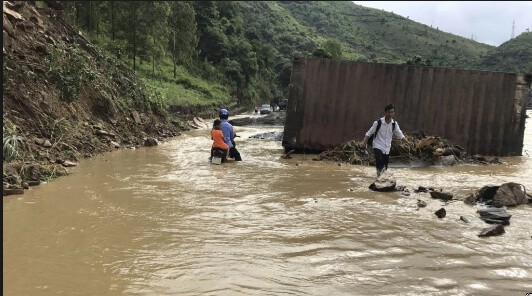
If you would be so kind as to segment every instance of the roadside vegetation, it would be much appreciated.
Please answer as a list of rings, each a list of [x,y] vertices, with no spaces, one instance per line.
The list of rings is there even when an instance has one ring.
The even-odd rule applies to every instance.
[[[281,104],[285,103],[293,56],[310,56],[357,61],[382,62],[486,70],[523,72],[530,69],[518,60],[504,58],[510,51],[512,56],[516,52],[505,48],[498,48],[444,32],[438,28],[412,21],[408,17],[357,5],[351,2],[301,1],[145,1],[70,1],[61,3],[64,18],[73,26],[87,35],[90,40],[135,70],[156,94],[153,98],[163,105],[195,106],[209,108],[216,106],[236,106],[246,108],[266,102]],[[529,57],[526,40],[519,56]]]

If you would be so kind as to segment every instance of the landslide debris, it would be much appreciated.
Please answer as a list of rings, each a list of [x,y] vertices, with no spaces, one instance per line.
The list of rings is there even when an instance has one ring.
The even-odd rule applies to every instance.
[[[34,1],[3,1],[3,174],[4,190],[23,188],[30,180],[32,184],[67,173],[65,167],[76,164],[80,159],[104,152],[121,148],[142,146],[148,138],[159,139],[179,135],[184,126],[184,120],[171,117],[153,98],[153,93],[142,85],[135,73],[120,61],[98,50],[78,31],[61,19],[60,12],[49,7],[43,8],[37,7]]]
[[[488,158],[480,155],[468,156],[463,148],[455,144],[451,141],[437,136],[429,136],[421,131],[415,131],[404,136],[409,140],[409,144],[393,138],[390,153],[390,157],[400,158],[404,163],[413,162],[421,162],[430,165],[440,164],[451,165],[462,162],[482,164],[495,163],[500,163],[499,158]],[[375,165],[374,159],[373,150],[362,146],[361,141],[354,140],[350,140],[332,149],[320,153],[317,159],[322,160],[354,164]]]

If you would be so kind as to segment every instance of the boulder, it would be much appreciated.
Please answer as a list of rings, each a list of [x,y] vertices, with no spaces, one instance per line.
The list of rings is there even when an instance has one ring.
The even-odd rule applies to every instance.
[[[479,235],[477,236],[481,237],[485,237],[503,235],[501,234],[505,233],[504,226],[502,225],[498,225],[494,226],[482,229]]]
[[[419,208],[424,207],[428,206],[426,205],[428,204],[424,201],[418,199],[417,201],[417,205]]]
[[[144,146],[157,146],[158,144],[158,140],[154,138],[147,138],[144,143]]]
[[[524,186],[518,183],[508,182],[510,183],[505,183],[500,186],[494,195],[493,200],[491,204],[496,207],[511,206],[516,206],[528,203],[528,200],[525,193]]]
[[[369,186],[369,190],[370,189],[374,191],[385,192],[395,191],[396,183],[396,181],[394,177],[385,172],[379,176],[376,181]]]
[[[443,208],[441,208],[435,212],[435,214],[439,219],[440,217],[440,219],[445,217],[446,215],[446,210]]]
[[[495,194],[499,188],[501,186],[491,185],[486,185],[479,190],[478,195],[477,201],[483,202],[487,202],[492,200]]]
[[[451,166],[455,164],[456,162],[456,157],[453,155],[448,155],[446,156],[442,156],[440,157],[441,161],[441,164],[445,166]]]
[[[508,182],[510,183],[505,183],[500,186],[492,185],[487,185],[483,187],[477,192],[471,195],[467,196],[464,202],[467,204],[471,204],[473,205],[478,202],[482,202],[488,205],[496,207],[511,206],[515,206],[528,203],[528,201],[524,186],[518,183]]]
[[[453,199],[453,195],[452,193],[442,192],[435,191],[431,191],[430,193],[431,197],[435,199],[439,199],[443,201],[448,201]]]
[[[511,217],[511,215],[503,208],[487,208],[483,209],[480,209],[476,212],[480,214],[480,218],[487,223],[492,224],[498,224],[509,225],[509,221]]]

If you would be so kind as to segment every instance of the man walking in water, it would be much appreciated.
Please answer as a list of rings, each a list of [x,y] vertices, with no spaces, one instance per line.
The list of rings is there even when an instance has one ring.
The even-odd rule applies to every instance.
[[[362,147],[366,147],[367,144],[371,137],[370,143],[372,146],[375,158],[377,172],[377,176],[380,176],[384,170],[388,169],[389,156],[392,139],[394,135],[399,139],[405,140],[408,144],[409,143],[400,128],[398,123],[392,118],[394,114],[394,105],[390,104],[385,107],[385,116],[373,122],[373,124],[366,134],[362,143]]]
[[[235,159],[235,161],[242,161],[240,154],[236,148],[235,145],[234,139],[236,136],[232,125],[228,122],[229,112],[227,109],[223,108],[219,110],[219,117],[221,121],[221,127],[225,143],[229,146],[229,157]]]

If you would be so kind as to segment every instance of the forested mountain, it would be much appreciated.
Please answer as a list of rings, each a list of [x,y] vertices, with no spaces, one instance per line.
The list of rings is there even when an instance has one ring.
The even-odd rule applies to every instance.
[[[290,75],[292,57],[299,55],[313,55],[318,57],[376,62],[403,63],[472,69],[515,71],[527,71],[522,60],[531,46],[530,38],[519,38],[520,45],[510,45],[498,48],[444,32],[396,14],[357,5],[349,1],[178,1],[73,1],[67,2],[45,1],[48,5],[61,7],[63,17],[76,28],[88,35],[89,39],[129,65],[139,73],[145,83],[155,89],[158,100],[170,105],[197,105],[204,106],[237,105],[243,107],[263,102],[278,102],[284,100]]]
[[[508,65],[506,58],[500,65],[495,58],[486,63],[485,57],[488,52],[496,54],[492,46],[447,33],[396,14],[357,5],[349,1],[338,2],[312,1],[261,1],[255,2],[195,1],[175,2],[153,1],[73,1],[63,3],[65,17],[75,26],[87,32],[92,39],[129,63],[148,78],[147,82],[160,89],[163,99],[171,103],[180,103],[180,98],[171,98],[172,93],[165,91],[170,83],[181,96],[202,96],[219,104],[224,102],[223,93],[229,93],[239,105],[250,105],[258,102],[283,100],[290,73],[292,57],[296,55],[310,55],[351,60],[398,63],[414,62],[418,64],[472,69],[509,70],[523,70],[518,65]],[[197,77],[219,84],[218,91],[192,78]],[[171,64],[173,75],[168,75]],[[150,69],[144,63],[152,65]]]
[[[495,71],[518,72],[532,73],[532,32],[525,32],[489,51],[482,59],[478,68]]]

